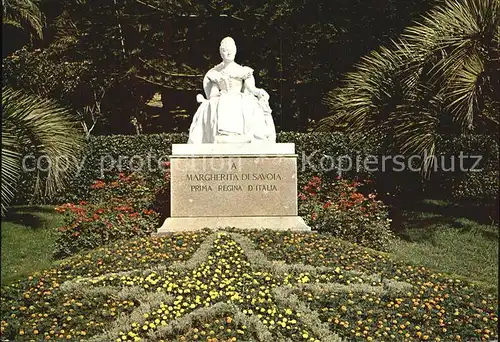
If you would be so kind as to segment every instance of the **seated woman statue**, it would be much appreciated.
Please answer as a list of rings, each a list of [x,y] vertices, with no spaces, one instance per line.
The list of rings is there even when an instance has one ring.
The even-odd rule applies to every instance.
[[[208,71],[203,80],[203,88],[206,96],[206,100],[201,94],[197,95],[197,99],[200,105],[194,116],[190,127],[188,144],[215,143],[225,140],[217,138],[232,136],[239,142],[276,142],[276,135],[275,128],[269,105],[269,95],[265,90],[256,88],[252,68],[245,66],[241,66],[234,61],[236,53],[236,44],[232,38],[226,36],[220,44],[220,53],[223,61]]]

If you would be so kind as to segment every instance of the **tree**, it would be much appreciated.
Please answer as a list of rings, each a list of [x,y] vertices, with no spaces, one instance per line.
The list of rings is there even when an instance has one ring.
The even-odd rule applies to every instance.
[[[336,0],[324,1],[311,0],[299,1],[228,1],[206,0],[190,4],[186,1],[183,6],[174,6],[175,2],[168,0],[140,0],[154,11],[160,12],[169,24],[169,40],[168,49],[164,49],[164,56],[151,61],[157,70],[173,70],[170,66],[161,67],[163,60],[182,62],[197,69],[191,75],[202,73],[218,61],[217,45],[226,34],[234,37],[238,46],[238,61],[243,64],[247,63],[256,69],[257,80],[271,95],[271,105],[277,126],[286,130],[305,130],[309,119],[318,119],[326,114],[320,103],[321,98],[340,77],[364,53],[386,41],[410,22],[414,15],[428,8],[432,0],[397,1],[393,0]],[[155,72],[150,76],[156,84],[179,87],[179,83],[190,85],[194,81],[201,85],[201,78],[172,79],[166,72]],[[389,17],[391,21],[391,27],[385,25]]]
[[[36,185],[33,194],[51,195],[57,190],[61,189],[76,167],[79,154],[83,146],[83,135],[67,110],[57,105],[52,101],[29,95],[21,91],[15,91],[7,87],[3,87],[2,92],[2,151],[1,190],[1,211],[3,216],[15,195],[18,181],[26,161],[24,158],[27,152],[32,153],[35,160],[45,160],[45,164],[39,163],[36,172]]]
[[[134,131],[132,124],[123,118],[136,117],[144,128],[144,132],[174,130],[189,124],[190,118],[196,108],[195,96],[201,89],[203,75],[210,67],[219,62],[218,45],[224,36],[233,35],[238,45],[238,63],[253,66],[258,83],[270,93],[273,113],[277,127],[283,130],[304,130],[309,122],[325,116],[326,112],[320,100],[359,57],[392,37],[435,0],[382,0],[276,1],[163,0],[77,1],[45,0],[40,4],[48,23],[41,52],[30,49],[10,58],[6,63],[9,83],[16,88],[28,88],[45,93],[49,89],[53,90],[49,96],[79,112],[94,105],[94,92],[100,100],[103,89],[106,93],[101,102],[101,116],[91,134],[126,134]],[[163,107],[151,115],[144,104],[156,93],[162,93]],[[86,122],[90,128],[94,122],[90,116]],[[389,17],[391,26],[385,25]]]
[[[434,8],[419,21],[405,30],[401,38],[388,47],[382,47],[362,59],[353,71],[345,76],[343,85],[330,92],[324,100],[332,115],[320,121],[316,130],[329,130],[338,125],[345,124],[345,130],[361,143],[367,139],[377,136],[384,141],[387,149],[407,154],[426,154],[429,158],[423,160],[422,170],[427,175],[433,165],[433,157],[438,137],[445,136],[449,137],[472,132],[484,131],[486,126],[494,126],[494,132],[498,131],[499,116],[495,106],[500,89],[498,66],[500,59],[500,2],[496,0],[451,0]]]

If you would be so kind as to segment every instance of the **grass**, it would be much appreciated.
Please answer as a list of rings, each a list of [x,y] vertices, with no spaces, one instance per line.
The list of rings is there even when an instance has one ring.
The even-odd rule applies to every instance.
[[[27,277],[35,272],[43,270],[52,266],[54,262],[51,256],[55,239],[55,229],[63,224],[63,216],[55,211],[53,206],[20,206],[12,208],[5,218],[2,219],[1,230],[2,245],[1,254],[1,285],[9,284],[17,280]]]
[[[484,286],[498,288],[498,244],[499,232],[497,224],[485,224],[462,216],[471,216],[465,211],[458,207],[454,208],[449,202],[441,201],[425,200],[417,207],[403,211],[401,228],[399,234],[402,239],[391,246],[391,252],[396,259],[409,263],[425,266],[439,272],[458,275],[477,282]]]

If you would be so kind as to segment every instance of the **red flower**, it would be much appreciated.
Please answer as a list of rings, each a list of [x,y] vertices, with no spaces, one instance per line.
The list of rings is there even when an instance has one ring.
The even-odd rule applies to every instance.
[[[323,206],[324,209],[326,209],[332,205],[331,201],[327,201]]]
[[[154,210],[148,209],[150,210],[144,209],[143,208],[143,213],[146,215],[150,215],[154,213]]]
[[[86,201],[80,201],[79,204],[81,205],[85,205],[89,203]]]
[[[315,213],[312,213],[311,218],[314,222],[317,218],[317,213],[313,212]]]
[[[91,188],[96,189],[104,188],[105,186],[105,182],[101,180],[96,180],[91,186]]]
[[[121,205],[123,206],[116,207],[113,209],[120,211],[131,211],[134,209],[131,206],[127,205]]]
[[[321,178],[317,176],[313,176],[311,180],[308,182],[308,186],[309,185],[313,187],[318,187],[321,183]]]

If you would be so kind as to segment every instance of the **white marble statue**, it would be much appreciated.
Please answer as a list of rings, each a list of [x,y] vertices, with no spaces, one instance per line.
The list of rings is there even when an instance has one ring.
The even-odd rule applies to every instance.
[[[269,105],[269,95],[265,90],[256,88],[252,68],[235,63],[236,45],[232,37],[226,37],[220,43],[220,54],[223,61],[208,71],[203,80],[203,86],[206,97],[198,93],[197,100],[200,105],[194,116],[189,132],[188,144],[215,143],[222,141],[227,138],[242,142],[276,142],[276,135],[275,128]]]

